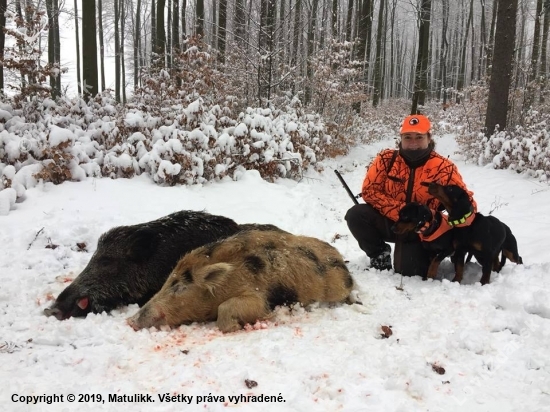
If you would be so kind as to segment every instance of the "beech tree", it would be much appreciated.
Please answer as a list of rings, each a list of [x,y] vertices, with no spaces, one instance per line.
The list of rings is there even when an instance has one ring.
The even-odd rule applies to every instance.
[[[6,20],[5,13],[7,9],[7,0],[0,0],[0,93],[4,93],[4,67],[2,62],[4,58],[5,40],[5,36],[4,29],[6,25]]]
[[[418,114],[418,105],[424,105],[427,85],[427,76],[429,36],[431,12],[431,0],[422,0],[421,7],[419,14],[419,24],[418,47],[417,60],[415,72],[414,89],[413,99],[412,103],[411,114]]]
[[[103,19],[103,0],[98,0],[97,6],[98,28],[98,34],[100,46],[99,48],[100,54],[100,70],[101,88],[102,92],[106,88],[105,75],[105,51],[104,42]]]
[[[95,0],[84,0],[82,6],[82,18],[83,22],[82,27],[83,66],[83,96],[92,97],[98,94],[98,76],[97,53],[97,48],[96,11],[96,4]]]
[[[52,91],[52,98],[56,98],[60,96],[61,92],[61,82],[60,61],[61,57],[60,52],[59,22],[59,7],[58,0],[46,0],[46,7],[48,19],[48,63],[54,70],[54,74],[50,78],[50,84]]]
[[[498,4],[494,51],[488,100],[485,124],[485,132],[486,136],[492,136],[498,124],[500,130],[504,130],[506,127],[509,104],[508,103],[509,93],[512,77],[512,66],[514,54],[516,31],[516,17],[518,5],[518,0],[499,0]]]
[[[81,72],[80,61],[80,47],[79,30],[78,9],[77,0],[74,0],[74,9],[75,29],[76,51],[76,62],[77,82],[77,86],[78,94],[81,95],[82,93]]]

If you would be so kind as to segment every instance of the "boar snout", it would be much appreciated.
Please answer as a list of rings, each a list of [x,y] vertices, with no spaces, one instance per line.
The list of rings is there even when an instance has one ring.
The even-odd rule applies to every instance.
[[[127,319],[127,323],[136,331],[145,328],[154,327],[158,328],[161,326],[166,325],[165,315],[162,311],[154,309],[148,306],[144,306],[136,314],[131,317]]]
[[[44,314],[49,317],[52,316],[53,316],[59,320],[62,320],[66,317],[64,317],[62,312],[59,308],[55,307],[52,307],[44,309]]]

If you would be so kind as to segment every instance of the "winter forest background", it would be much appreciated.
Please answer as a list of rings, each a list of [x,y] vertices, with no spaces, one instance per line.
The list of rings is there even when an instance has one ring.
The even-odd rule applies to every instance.
[[[7,214],[14,203],[25,199],[25,190],[41,181],[57,183],[94,176],[127,177],[145,173],[159,184],[190,184],[240,176],[245,169],[257,169],[265,180],[282,176],[300,179],[305,168],[320,168],[323,158],[346,154],[352,145],[370,143],[386,132],[397,135],[401,119],[408,113],[425,113],[433,120],[435,133],[454,132],[467,160],[526,173],[545,181],[550,177],[548,73],[548,35],[550,27],[550,0],[195,0],[0,0],[0,89],[0,214]],[[76,71],[76,82],[66,73],[69,66]],[[74,42],[62,40],[74,35]]]

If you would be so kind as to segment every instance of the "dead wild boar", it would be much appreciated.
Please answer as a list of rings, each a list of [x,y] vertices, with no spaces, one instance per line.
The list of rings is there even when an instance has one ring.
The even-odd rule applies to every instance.
[[[184,256],[178,263],[159,292],[127,321],[135,330],[165,325],[176,326],[185,323],[217,320],[217,325],[222,332],[230,332],[240,329],[244,324],[268,317],[275,306],[295,302],[305,305],[315,302],[341,302],[354,303],[354,299],[350,294],[354,286],[354,282],[339,252],[327,243],[315,238],[295,235],[279,230],[273,231],[246,230],[226,239],[196,249]]]
[[[90,312],[98,313],[111,310],[119,306],[133,303],[144,304],[159,290],[180,258],[188,252],[198,247],[232,235],[241,230],[240,226],[231,219],[198,211],[183,210],[153,221],[129,226],[116,227],[103,234],[99,239],[97,248],[87,266],[67,288],[63,290],[51,307],[44,310],[45,314],[61,320],[74,316],[84,316]]]

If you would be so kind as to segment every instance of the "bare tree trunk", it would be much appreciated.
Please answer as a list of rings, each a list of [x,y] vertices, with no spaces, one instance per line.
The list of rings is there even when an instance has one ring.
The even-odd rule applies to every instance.
[[[179,29],[180,19],[179,4],[179,0],[173,0],[172,21],[172,51],[173,54],[177,54],[180,50],[180,36]]]
[[[526,33],[527,8],[526,3],[522,1],[517,4],[520,8],[521,21],[521,25],[519,31],[520,36],[517,45],[515,59],[515,76],[512,77],[515,81],[514,89],[518,89],[520,85],[523,85],[524,75],[524,62],[525,52],[524,41]]]
[[[114,14],[115,48],[115,98],[117,102],[121,103],[121,78],[120,69],[121,65],[120,61],[121,57],[120,52],[120,32],[119,27],[120,17],[120,13],[119,2],[122,0],[114,0]]]
[[[459,32],[461,33],[464,31],[462,30],[455,29],[452,34],[452,38],[449,56],[448,67],[451,67],[449,81],[448,85],[456,89],[456,86],[458,79],[459,66],[461,49],[461,40]],[[454,28],[462,27],[464,19],[464,14],[463,10],[460,10],[459,13],[456,13],[455,22]],[[450,100],[453,95],[451,91]]]
[[[241,47],[243,47],[245,43],[245,15],[246,15],[244,7],[244,0],[236,0],[235,3],[234,18],[233,22],[235,35],[235,40],[237,44]]]
[[[358,60],[364,62],[365,65],[363,71],[366,79],[368,76],[371,41],[372,21],[372,17],[373,9],[372,0],[363,0],[363,4],[359,3],[360,9],[360,15],[357,29],[359,42],[357,49]]]
[[[140,70],[139,57],[140,46],[141,30],[141,0],[137,0],[136,11],[136,19],[134,41],[134,91],[139,87],[139,74]]]
[[[471,29],[472,34],[471,43],[471,54],[470,75],[470,83],[468,83],[466,77],[464,80],[464,87],[467,87],[471,82],[475,81],[475,70],[476,66],[475,61],[476,61],[475,57],[476,51],[476,36],[475,38],[476,33],[472,22]]]
[[[23,14],[21,3],[21,0],[15,0],[16,13],[17,13],[18,18],[22,20],[26,18]],[[29,76],[28,80],[23,69],[20,69],[20,73],[21,87],[22,89],[26,87],[29,81],[30,83],[31,80]],[[23,45],[19,44],[18,48],[20,53],[23,53]]]
[[[396,43],[395,34],[395,17],[397,2],[397,0],[392,0],[391,21],[390,36],[391,40],[390,45],[390,87],[389,94],[390,98],[395,97],[395,67],[397,63],[395,60],[395,41]]]
[[[56,65],[59,69],[60,61],[60,49],[59,26],[58,21],[59,13],[59,9],[57,0],[46,0],[46,8],[48,19],[48,62],[52,67]],[[55,99],[61,95],[61,80],[60,71],[57,71],[57,75],[50,75],[50,83],[52,94],[52,98]],[[5,21],[5,16],[3,16],[3,17]]]
[[[461,49],[460,69],[457,82],[457,86],[456,103],[459,104],[461,100],[461,92],[464,86],[466,78],[466,56],[468,39],[468,35],[470,28],[472,20],[473,10],[473,0],[470,0],[470,5],[467,22],[465,28],[465,32]]]
[[[252,1],[248,1],[248,11],[246,14],[246,28],[245,32],[246,34],[246,38],[243,38],[243,48],[247,54],[251,51],[252,47],[251,21],[252,15]],[[253,89],[251,86],[253,81],[245,81],[245,87],[246,105],[249,106],[254,95]],[[249,74],[248,73],[248,69],[249,65],[248,60],[245,64],[245,73]],[[247,75],[247,79],[252,79],[253,77],[252,73],[249,75]]]
[[[428,85],[428,66],[430,50],[429,49],[430,28],[431,16],[431,8],[432,0],[424,0],[425,4],[425,7],[422,12],[422,23],[424,27],[424,33],[421,44],[419,41],[422,48],[422,53],[420,77],[420,89],[418,95],[418,105],[424,106],[426,98]]]
[[[74,5],[75,25],[76,47],[76,60],[77,82],[78,94],[82,96],[81,68],[80,67],[80,45],[79,34],[78,11],[78,5],[77,0],[74,0]]]
[[[385,0],[384,11],[383,35],[382,54],[382,65],[381,69],[382,77],[380,92],[380,100],[383,100],[385,96],[385,92],[387,88],[387,81],[389,81],[386,71],[387,61],[386,62],[387,56],[387,35],[388,13],[388,0]]]
[[[157,55],[158,61],[157,63],[159,67],[166,67],[165,57],[166,51],[166,45],[165,22],[164,18],[165,0],[157,0],[156,23],[156,49],[155,51]]]
[[[367,94],[369,90],[369,84],[368,80],[370,67],[369,66],[371,47],[372,16],[373,10],[372,0],[363,0],[363,3],[360,2],[357,4],[359,15],[357,27],[358,36],[357,56],[359,61],[363,62],[362,74],[365,84]],[[357,102],[352,105],[353,110],[357,113],[360,113],[361,103]]]
[[[211,23],[210,28],[211,26],[211,36],[210,43],[209,43],[212,47],[213,49],[217,50],[218,46],[218,19],[217,4],[219,0],[212,0],[212,4]]]
[[[219,0],[219,13],[218,46],[219,54],[218,56],[221,63],[225,62],[226,35],[227,17],[227,0]]]
[[[279,29],[278,31],[279,33],[277,37],[277,43],[276,48],[281,48],[280,60],[283,62],[286,62],[285,55],[287,51],[284,46],[285,40],[285,36],[287,35],[286,24],[287,22],[285,14],[286,12],[286,0],[280,0],[279,16],[278,25]]]
[[[59,0],[53,0],[54,12],[54,16],[55,16],[54,20],[55,30],[54,28],[55,36],[55,54],[54,58],[57,63],[61,66],[61,51],[60,40],[59,17],[60,12],[59,5]],[[57,89],[57,95],[61,95],[61,72],[59,72],[56,83]]]
[[[493,5],[491,23],[489,36],[489,40],[487,49],[486,72],[490,78],[491,72],[492,62],[494,47],[494,37],[495,33],[496,21],[498,6],[498,0],[494,0]]]
[[[121,66],[121,79],[122,103],[126,105],[126,82],[125,59],[125,49],[124,45],[125,41],[125,29],[126,13],[125,0],[120,0],[121,15],[121,19],[120,24],[121,28],[120,37],[120,44]]]
[[[272,80],[273,82],[274,66],[274,45],[275,47],[274,39],[275,27],[276,5],[276,0],[267,0],[267,19],[266,23],[267,39],[267,52],[268,56],[267,61],[267,102],[271,101],[273,87]],[[319,0],[313,0],[315,4]]]
[[[268,57],[258,66],[258,100],[261,107],[268,105],[271,99],[274,64],[273,60],[274,42],[275,17],[276,13],[276,0],[265,0],[261,2],[260,19],[260,31],[258,39],[258,53]]]
[[[146,21],[145,16],[148,9],[147,3],[140,1],[141,5],[143,21],[143,23],[140,17],[140,31],[141,35],[138,39],[139,66],[140,70],[138,73],[139,80],[139,84],[142,85],[142,74],[143,68],[147,67],[147,62],[148,50],[150,50],[150,46],[152,35],[151,31],[146,25]]]
[[[541,49],[540,70],[541,79],[540,90],[540,104],[544,103],[545,99],[545,91],[547,80],[547,56],[548,38],[550,23],[550,2],[546,1],[544,7],[543,32],[542,45]]]
[[[427,61],[429,33],[429,25],[431,13],[431,0],[422,0],[421,8],[419,12],[420,26],[419,24],[418,51],[416,67],[414,74],[414,91],[412,103],[411,114],[418,114],[418,106],[424,104],[424,102],[426,91],[423,85],[427,84],[425,69],[423,69],[425,63],[427,66]]]
[[[267,1],[260,0],[260,20],[258,38],[258,53],[261,57],[265,52],[266,37],[267,14]],[[258,100],[258,104],[261,108],[263,105],[263,97],[266,93],[265,92],[264,76],[265,68],[265,64],[261,58],[259,64],[258,62],[257,77]]]
[[[332,38],[335,39],[338,37],[338,0],[332,0],[331,22],[331,30]]]
[[[315,47],[315,36],[317,29],[317,16],[318,6],[319,0],[313,0],[310,12],[309,26],[307,40],[307,51],[306,68],[307,82],[304,99],[304,102],[307,106],[311,101],[312,93],[312,89],[313,71],[311,59],[312,59]]]
[[[326,3],[322,0],[321,0],[322,10],[321,15],[320,24],[318,25],[320,29],[320,32],[318,44],[318,50],[322,50],[324,49],[326,33],[326,23],[328,16],[328,9]],[[284,0],[280,3],[284,4]]]
[[[204,37],[204,23],[205,17],[204,0],[197,0],[196,3],[196,8],[195,29],[195,34],[198,36]]]
[[[373,103],[373,107],[377,107],[380,101],[381,92],[382,86],[382,72],[381,68],[382,64],[381,60],[382,46],[383,21],[385,4],[386,0],[380,0],[379,6],[378,23],[377,29],[376,50],[376,54],[374,70],[374,80]]]
[[[531,61],[530,63],[527,83],[526,96],[525,95],[523,110],[526,110],[531,107],[535,99],[535,95],[538,83],[539,83],[536,79],[538,64],[538,60],[540,45],[540,22],[542,11],[543,0],[537,0],[537,4],[536,8],[533,41],[531,56]]]
[[[485,1],[487,0],[480,0],[481,2],[480,32],[480,46],[478,64],[478,78],[483,80],[485,75],[484,71],[485,65],[483,64],[487,54],[487,42],[486,23],[485,10],[486,6]]]
[[[353,22],[353,16],[354,0],[349,0],[348,5],[347,15],[346,24],[346,40],[348,41],[352,41],[351,36],[352,36]]]
[[[485,135],[489,136],[493,135],[497,126],[502,130],[506,128],[508,109],[508,101],[512,72],[512,66],[514,54],[516,30],[516,17],[518,4],[518,0],[499,0],[495,35],[494,60],[489,90],[488,102],[485,126]]]
[[[155,55],[157,48],[157,37],[156,23],[157,25],[156,12],[157,7],[156,4],[156,0],[151,0],[151,65],[152,67],[155,63]]]
[[[82,31],[83,59],[83,92],[85,97],[93,97],[97,95],[98,91],[98,78],[97,55],[97,41],[96,18],[96,5],[95,0],[87,0],[82,3]]]
[[[187,27],[186,21],[187,13],[186,15],[187,4],[187,0],[182,0],[181,11],[181,28],[182,44],[181,49],[183,50],[184,49],[183,44],[183,42],[187,37],[186,31]]]
[[[5,41],[5,37],[4,28],[6,24],[6,20],[5,13],[7,9],[7,0],[0,0],[0,61],[4,58]],[[4,92],[4,71],[2,63],[0,62],[0,93],[3,94]]]
[[[442,98],[442,104],[444,109],[447,102],[446,82],[447,72],[447,58],[448,48],[447,33],[449,17],[449,0],[443,0],[443,15],[441,39],[439,59],[440,67],[440,78],[438,84],[438,89],[440,93],[440,98]]]
[[[294,23],[293,46],[292,56],[291,61],[291,66],[295,66],[297,62],[298,54],[298,48],[301,46],[299,41],[301,36],[302,31],[301,24],[301,18],[300,20],[302,9],[301,5],[302,1],[300,0],[296,0],[295,8]]]
[[[167,30],[165,31],[166,35],[165,51],[166,55],[166,67],[171,70],[172,66],[172,61],[173,57],[172,48],[172,0],[168,0],[167,9],[168,11],[167,16],[167,20],[166,24]]]
[[[98,32],[100,47],[100,69],[101,89],[102,91],[106,89],[105,72],[105,64],[104,41],[103,18],[102,6],[103,0],[98,0]],[[142,0],[138,0],[139,3]]]

